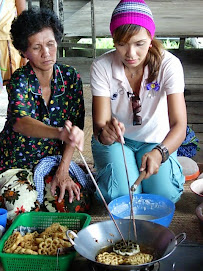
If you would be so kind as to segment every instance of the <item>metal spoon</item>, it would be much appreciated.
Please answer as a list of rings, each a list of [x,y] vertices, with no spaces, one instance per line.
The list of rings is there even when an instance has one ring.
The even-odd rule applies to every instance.
[[[131,187],[131,191],[134,192],[135,192],[138,186],[142,181],[145,177],[146,175],[146,170],[143,170],[140,174],[136,181],[134,183]]]

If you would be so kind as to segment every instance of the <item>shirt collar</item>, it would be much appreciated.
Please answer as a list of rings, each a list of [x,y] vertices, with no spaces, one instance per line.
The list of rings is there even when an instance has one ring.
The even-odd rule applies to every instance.
[[[57,64],[54,64],[53,69],[53,78],[51,81],[51,91],[53,92],[53,96],[60,96],[64,94],[65,93],[65,89],[64,80],[62,76],[62,72]],[[42,90],[37,77],[32,67],[29,62],[28,62],[26,66],[28,72],[29,82],[29,87],[31,88],[31,92],[36,95],[42,95]]]

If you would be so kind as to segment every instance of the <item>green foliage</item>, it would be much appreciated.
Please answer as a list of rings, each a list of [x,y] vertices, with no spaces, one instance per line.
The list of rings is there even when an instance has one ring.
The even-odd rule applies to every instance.
[[[111,38],[97,38],[96,41],[96,48],[99,49],[110,49],[114,48],[113,39]],[[92,43],[92,39],[88,39],[84,38],[83,39],[79,39],[81,40],[77,43],[93,44]]]
[[[111,38],[97,38],[96,41],[96,48],[99,49],[110,49],[114,48],[114,46],[113,39]]]
[[[163,45],[165,49],[178,49],[179,47],[180,42],[175,40],[171,40],[168,38],[164,40],[162,40]]]
[[[113,39],[111,38],[96,38],[96,49],[112,49],[114,48]],[[165,49],[179,49],[180,43],[180,39],[178,38],[162,38],[161,41],[162,42]],[[202,48],[203,46],[203,41],[201,40],[196,41],[194,38],[187,38],[185,44],[185,49],[196,48]],[[92,39],[90,38],[84,38],[79,40],[81,41],[77,42],[79,43],[92,44]]]

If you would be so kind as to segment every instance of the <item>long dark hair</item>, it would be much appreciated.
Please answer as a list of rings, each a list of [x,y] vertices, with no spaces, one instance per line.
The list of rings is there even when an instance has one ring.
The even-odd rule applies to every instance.
[[[161,42],[154,38],[151,40],[152,47],[150,47],[144,63],[144,66],[148,65],[149,69],[149,75],[147,81],[147,83],[153,82],[157,78],[162,59],[163,46]],[[125,43],[129,41],[131,37],[139,32],[142,27],[137,25],[131,24],[126,24],[128,25],[123,25],[114,30],[113,37],[114,44],[121,42]],[[150,38],[151,38],[151,36],[148,30],[147,31],[147,32]]]

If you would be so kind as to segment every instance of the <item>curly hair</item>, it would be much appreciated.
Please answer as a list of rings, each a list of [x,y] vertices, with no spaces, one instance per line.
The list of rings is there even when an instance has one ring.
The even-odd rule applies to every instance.
[[[147,79],[147,83],[152,82],[157,78],[161,63],[163,55],[162,54],[164,48],[163,47],[160,41],[154,38],[153,38],[151,42],[152,46],[149,50],[144,63],[144,66],[148,65],[149,69],[149,74]],[[119,27],[115,30],[113,34],[113,38],[114,44],[122,41],[123,42],[128,42],[132,36],[138,33],[142,27],[137,25],[131,24],[127,24],[129,25],[123,25]],[[148,30],[147,31],[148,35],[151,39],[151,36]]]
[[[11,28],[10,34],[11,32],[11,37],[14,47],[22,53],[22,52],[26,52],[28,47],[28,38],[34,34],[41,32],[44,28],[50,28],[52,29],[57,43],[61,40],[63,33],[63,27],[60,21],[57,16],[52,10],[43,8],[39,8],[35,7],[37,8],[32,8],[28,10],[24,10],[12,23]]]

